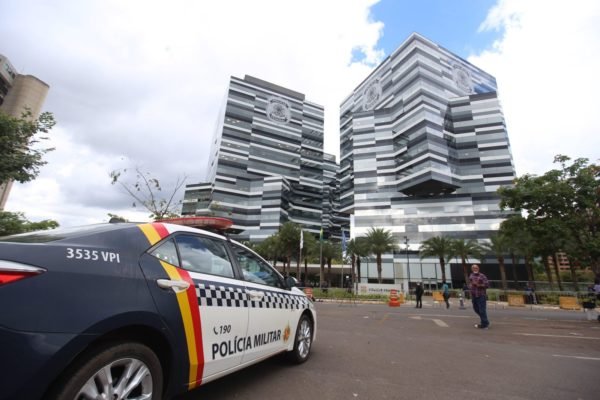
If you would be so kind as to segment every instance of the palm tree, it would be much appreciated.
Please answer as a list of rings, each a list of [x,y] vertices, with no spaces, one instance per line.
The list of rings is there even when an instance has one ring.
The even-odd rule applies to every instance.
[[[498,260],[501,277],[503,291],[507,289],[506,274],[504,260],[504,256],[507,252],[509,243],[507,238],[503,235],[499,234],[495,234],[490,236],[490,242],[484,244],[483,246],[485,250],[490,253],[494,254]]]
[[[471,239],[467,240],[463,239],[455,239],[453,242],[453,252],[455,257],[460,257],[463,269],[464,276],[465,282],[468,282],[468,275],[467,263],[470,256],[480,259],[481,258],[482,250],[481,246],[475,240]]]
[[[328,286],[331,286],[331,274],[332,260],[335,258],[341,258],[341,250],[339,242],[336,244],[330,241],[324,241],[322,248],[322,254],[323,264],[327,263],[327,280]]]
[[[369,253],[368,244],[365,237],[358,237],[357,238],[350,240],[347,245],[347,253],[351,258],[352,278],[352,282],[357,282],[361,280],[360,271],[361,258],[368,256]]]
[[[395,250],[397,247],[391,231],[380,228],[371,227],[367,233],[366,238],[369,248],[369,252],[376,255],[378,278],[378,282],[382,284],[382,254]]]
[[[453,239],[442,236],[436,236],[422,242],[419,250],[421,259],[428,257],[437,257],[440,263],[442,275],[442,280],[445,281],[446,277],[445,264],[454,256]]]

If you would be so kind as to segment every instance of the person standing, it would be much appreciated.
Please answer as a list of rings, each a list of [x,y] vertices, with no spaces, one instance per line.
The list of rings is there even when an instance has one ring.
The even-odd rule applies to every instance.
[[[486,295],[486,289],[490,286],[487,278],[484,274],[479,272],[479,265],[473,264],[471,268],[472,272],[469,277],[469,281],[471,293],[473,309],[480,318],[480,323],[475,325],[476,328],[484,329],[488,329],[490,323],[487,316],[486,303],[487,302]]]
[[[449,291],[449,287],[445,280],[442,283],[442,287],[443,297],[446,304],[446,308],[449,309],[450,306],[449,301],[450,294]]]
[[[596,295],[598,301],[600,301],[600,279],[598,278],[596,278],[594,282],[595,283],[593,287],[593,291]]]
[[[416,307],[414,308],[422,308],[422,298],[424,291],[424,290],[420,282],[418,282],[415,290],[416,300]]]

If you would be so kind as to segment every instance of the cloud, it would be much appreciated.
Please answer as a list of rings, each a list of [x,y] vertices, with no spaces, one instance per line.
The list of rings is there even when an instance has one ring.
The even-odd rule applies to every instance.
[[[600,2],[591,0],[573,2],[561,1],[533,1],[501,0],[489,13],[479,30],[499,30],[502,34],[489,50],[469,57],[469,61],[496,76],[518,175],[529,173],[541,174],[555,167],[552,162],[555,155],[562,154],[575,158],[584,157],[596,163],[600,157],[600,121],[597,116],[597,95],[600,91],[600,80],[597,75],[600,70]]]
[[[44,109],[54,113],[58,124],[51,134],[56,151],[48,155],[48,162],[37,180],[23,185],[15,184],[7,205],[9,211],[24,211],[31,220],[55,218],[64,226],[106,220],[106,212],[121,214],[133,213],[136,219],[143,216],[130,207],[132,200],[110,184],[108,173],[116,168],[139,166],[153,173],[166,186],[184,174],[192,184],[205,178],[209,146],[230,77],[249,74],[306,94],[308,100],[325,106],[325,151],[339,155],[339,104],[355,86],[363,80],[384,55],[376,46],[384,26],[370,17],[369,10],[375,0],[343,1],[308,0],[294,3],[268,0],[203,2],[189,0],[159,1],[90,1],[60,0],[49,3],[31,0],[8,0],[0,16],[0,37],[14,38],[3,44],[2,51],[20,72],[34,75],[51,85]]]

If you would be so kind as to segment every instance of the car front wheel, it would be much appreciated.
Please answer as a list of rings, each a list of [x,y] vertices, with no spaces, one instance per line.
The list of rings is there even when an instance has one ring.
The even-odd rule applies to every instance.
[[[101,399],[120,400],[157,400],[162,399],[162,391],[163,381],[161,364],[158,358],[151,349],[140,343],[131,342],[118,344],[106,345],[94,351],[79,362],[76,368],[71,369],[73,375],[64,377],[64,385],[54,399],[58,400],[97,400]]]
[[[312,323],[310,319],[307,315],[302,315],[299,321],[295,337],[294,347],[292,351],[290,351],[288,355],[290,360],[296,363],[304,363],[309,357],[312,344]]]

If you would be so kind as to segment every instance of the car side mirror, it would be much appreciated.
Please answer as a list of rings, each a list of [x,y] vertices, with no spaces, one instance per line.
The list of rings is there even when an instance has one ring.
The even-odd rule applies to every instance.
[[[292,289],[290,288],[297,286],[298,281],[294,277],[290,276],[289,276],[285,278],[286,287]]]

